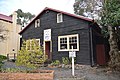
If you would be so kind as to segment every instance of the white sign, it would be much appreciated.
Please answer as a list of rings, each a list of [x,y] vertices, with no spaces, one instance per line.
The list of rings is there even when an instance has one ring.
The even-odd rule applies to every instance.
[[[69,53],[69,57],[76,57],[76,52],[74,51],[70,51]]]
[[[45,30],[44,31],[44,41],[51,41],[51,29],[47,29]]]
[[[74,51],[70,51],[69,53],[69,57],[72,57],[72,76],[74,76],[75,75],[74,70],[74,57],[76,57],[76,52]]]

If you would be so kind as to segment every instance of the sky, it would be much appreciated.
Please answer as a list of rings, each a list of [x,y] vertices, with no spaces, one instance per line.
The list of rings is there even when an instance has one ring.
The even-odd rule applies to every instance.
[[[15,11],[19,9],[20,9],[24,12],[29,12],[36,15],[40,13],[45,7],[47,7],[63,11],[71,13],[74,13],[73,6],[73,5],[75,1],[76,0],[0,0],[0,13],[3,14],[8,15],[8,16],[14,12]]]

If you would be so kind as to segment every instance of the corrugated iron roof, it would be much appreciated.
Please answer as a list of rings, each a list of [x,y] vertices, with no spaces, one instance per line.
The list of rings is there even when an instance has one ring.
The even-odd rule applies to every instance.
[[[0,20],[4,20],[5,21],[13,23],[12,22],[12,17],[2,14],[0,14]]]

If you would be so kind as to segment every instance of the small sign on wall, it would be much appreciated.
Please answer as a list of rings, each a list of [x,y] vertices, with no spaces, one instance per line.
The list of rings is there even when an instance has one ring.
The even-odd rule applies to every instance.
[[[74,51],[70,51],[69,53],[69,57],[76,57],[76,52]]]
[[[44,41],[51,41],[51,29],[47,29],[45,30],[44,31]]]

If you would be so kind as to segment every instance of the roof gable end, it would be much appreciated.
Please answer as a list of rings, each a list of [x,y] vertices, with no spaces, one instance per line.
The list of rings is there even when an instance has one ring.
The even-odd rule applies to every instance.
[[[41,11],[35,18],[33,18],[31,22],[18,34],[21,34],[28,28],[30,24],[34,22],[34,20],[36,20],[38,16],[40,16],[44,11],[49,10],[54,11],[60,13],[65,14],[69,16],[71,16],[77,18],[82,19],[89,22],[93,22],[93,20],[82,16],[78,16],[74,14],[69,13],[62,11],[50,8],[47,7]]]

